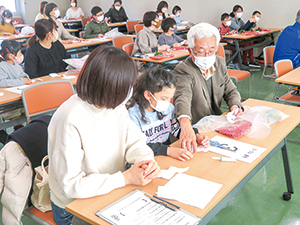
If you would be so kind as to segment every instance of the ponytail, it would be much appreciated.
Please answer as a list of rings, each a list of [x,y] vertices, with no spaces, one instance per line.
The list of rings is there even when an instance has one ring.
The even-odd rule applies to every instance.
[[[18,42],[14,40],[4,40],[1,44],[0,57],[0,61],[4,61],[7,60],[7,56],[10,54],[16,56],[17,54],[21,49],[21,44]]]
[[[243,10],[242,6],[238,5],[235,5],[233,8],[232,13],[231,11],[230,16],[234,18],[235,16],[234,12],[235,12],[239,9],[241,9],[243,12]]]

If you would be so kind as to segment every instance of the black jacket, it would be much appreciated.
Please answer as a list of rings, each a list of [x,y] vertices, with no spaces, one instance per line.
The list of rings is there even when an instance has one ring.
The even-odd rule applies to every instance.
[[[118,12],[115,8],[113,4],[112,7],[108,10],[110,11],[106,12],[104,16],[108,18],[109,18],[109,22],[115,23],[116,22],[123,22],[128,20],[127,14],[126,13],[122,5],[120,9]]]

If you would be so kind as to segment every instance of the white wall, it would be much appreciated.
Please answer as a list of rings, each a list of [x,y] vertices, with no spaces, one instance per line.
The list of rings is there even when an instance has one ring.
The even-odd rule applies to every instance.
[[[170,13],[174,5],[178,4],[183,9],[181,17],[184,20],[189,20],[195,23],[206,21],[216,26],[220,25],[220,17],[222,13],[226,12],[230,13],[234,5],[238,3],[244,8],[244,13],[243,20],[247,20],[251,15],[254,10],[259,10],[262,14],[262,18],[259,23],[259,26],[273,28],[283,28],[294,23],[296,14],[300,7],[299,1],[297,0],[250,0],[241,0],[239,1],[231,0],[166,0],[169,4],[169,8],[168,12]],[[123,5],[127,13],[128,17],[132,20],[142,19],[144,12],[151,10],[156,11],[156,7],[159,1],[147,0],[123,0]],[[86,16],[90,16],[90,11],[93,6],[98,5],[106,12],[112,4],[114,0],[78,0],[78,4],[83,10]],[[28,24],[33,24],[35,17],[39,10],[39,4],[42,0],[25,0],[26,18]],[[69,0],[53,0],[59,7],[62,16],[64,16],[66,11],[69,6]]]

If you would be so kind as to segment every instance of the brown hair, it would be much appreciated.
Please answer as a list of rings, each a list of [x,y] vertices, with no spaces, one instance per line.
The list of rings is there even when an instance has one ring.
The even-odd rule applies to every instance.
[[[137,76],[137,68],[131,56],[122,50],[112,46],[99,46],[89,56],[79,74],[77,81],[76,88],[78,96],[83,100],[98,107],[110,109],[114,109],[124,101]]]
[[[45,6],[49,3],[46,1],[42,1],[40,4],[40,13],[43,14],[44,14]]]

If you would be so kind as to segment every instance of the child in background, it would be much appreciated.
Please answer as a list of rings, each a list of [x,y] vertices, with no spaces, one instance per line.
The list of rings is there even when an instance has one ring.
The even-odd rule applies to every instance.
[[[224,38],[222,38],[223,35],[230,35],[235,34],[238,32],[235,30],[230,30],[229,26],[231,25],[231,18],[229,14],[227,13],[223,13],[221,16],[221,24],[218,28],[219,32],[221,36],[221,41],[223,42],[227,42],[228,41]],[[229,50],[232,51],[232,55],[234,55],[236,51],[236,47],[235,46],[231,40],[229,40],[228,43],[224,47],[225,50]],[[238,58],[239,57],[235,57],[233,60],[234,67],[235,69],[240,70],[241,68],[239,67]]]
[[[193,157],[192,153],[184,149],[176,147],[170,147],[170,133],[178,133],[176,136],[179,136],[178,130],[179,130],[179,126],[174,117],[174,107],[170,102],[173,97],[175,90],[175,79],[172,74],[164,69],[160,66],[153,66],[144,72],[137,80],[134,86],[133,92],[133,96],[130,101],[129,116],[147,137],[147,143],[151,148],[155,155],[168,155],[179,160],[183,161],[191,159]],[[207,136],[202,136],[197,133],[197,142],[207,147],[209,143]],[[194,132],[198,133],[197,128]]]
[[[261,17],[261,13],[258,11],[254,11],[252,15],[252,18],[249,19],[239,30],[239,31],[242,30],[248,31],[252,29],[253,27],[253,29],[257,29],[259,27],[255,24],[259,21]]]
[[[12,21],[12,17],[13,15],[11,11],[9,10],[5,10],[2,14],[2,18],[0,26],[0,36],[11,36],[17,34],[21,33],[20,32],[16,30]]]
[[[182,9],[179,7],[181,6],[175,5],[172,10],[172,12],[174,16],[174,18],[176,22],[176,24],[179,24],[181,22],[180,17],[179,19]]]
[[[20,43],[14,40],[5,40],[1,43],[0,58],[0,87],[5,87],[18,86],[26,84],[31,84],[32,82],[29,78],[29,76],[25,73],[20,65],[23,61],[24,57],[22,53],[21,52],[21,47]]]
[[[180,47],[183,45],[187,45],[187,41],[183,39],[175,34],[176,25],[176,21],[172,18],[167,18],[163,20],[161,24],[161,27],[164,33],[159,36],[158,40],[158,44],[161,45],[169,45],[171,48],[176,47]]]
[[[96,6],[92,8],[91,12],[93,16],[93,19],[87,24],[85,28],[84,37],[85,39],[98,37],[102,38],[106,32],[108,32],[110,29],[104,19],[104,14],[102,10],[99,6]]]

